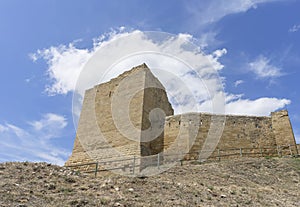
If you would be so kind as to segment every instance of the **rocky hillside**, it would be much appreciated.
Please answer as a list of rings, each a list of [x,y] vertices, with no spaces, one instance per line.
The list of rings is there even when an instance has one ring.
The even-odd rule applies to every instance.
[[[300,207],[300,159],[285,158],[275,159],[254,159],[247,158],[230,161],[224,161],[216,163],[198,164],[192,163],[176,167],[166,172],[156,176],[135,178],[126,177],[106,173],[95,178],[90,175],[82,174],[63,167],[56,166],[46,163],[12,162],[0,164],[0,206],[17,206],[21,207],[30,206],[125,206],[296,206]]]

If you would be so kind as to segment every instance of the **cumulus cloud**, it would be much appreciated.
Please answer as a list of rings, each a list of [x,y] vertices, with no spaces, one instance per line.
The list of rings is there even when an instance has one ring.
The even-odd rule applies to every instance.
[[[217,59],[221,57],[226,54],[227,54],[227,51],[224,47],[223,49],[217,50],[213,52],[213,54]]]
[[[36,52],[29,55],[33,62],[35,62],[39,59],[44,59],[47,63],[49,67],[47,70],[47,74],[49,78],[50,82],[46,87],[46,91],[51,95],[60,94],[65,94],[74,88],[80,72],[85,64],[93,53],[87,49],[80,49],[75,47],[73,42],[68,45],[61,45],[54,47],[54,46],[46,49],[40,50]]]
[[[257,78],[262,79],[276,78],[281,76],[284,74],[281,72],[281,68],[276,66],[272,64],[270,59],[262,55],[260,55],[253,61],[248,64],[249,68],[249,70],[255,74]]]
[[[51,95],[72,92],[79,95],[77,99],[81,101],[85,90],[99,83],[107,81],[125,71],[135,66],[145,62],[161,80],[170,83],[165,85],[168,91],[177,101],[174,106],[185,106],[185,110],[177,110],[182,111],[190,110],[195,107],[190,102],[184,105],[186,100],[181,100],[181,98],[192,92],[197,100],[206,100],[223,89],[222,80],[216,73],[224,67],[218,60],[222,55],[226,54],[226,49],[215,50],[212,54],[204,54],[200,48],[190,43],[193,37],[188,34],[171,35],[164,33],[146,33],[139,31],[132,31],[130,32],[113,32],[95,39],[93,48],[80,53],[84,56],[84,61],[77,61],[75,57],[70,58],[67,54],[72,54],[79,49],[72,47],[63,46],[53,47],[49,49],[40,50],[35,54],[30,55],[46,60],[48,64],[48,74],[52,81],[52,85],[48,86],[47,90],[52,92]],[[187,90],[179,90],[175,83],[179,79],[185,83]],[[74,103],[73,107],[78,113],[78,105]],[[171,74],[174,78],[168,78]],[[66,67],[67,64],[73,67]],[[88,56],[93,57],[88,60]],[[76,79],[74,73],[78,75]],[[161,71],[165,71],[164,75]]]
[[[289,32],[297,32],[300,28],[300,24],[296,25],[293,25],[293,27],[289,29]]]
[[[49,139],[54,138],[61,136],[63,130],[67,124],[66,119],[62,116],[57,114],[49,113],[42,116],[41,120],[33,121],[29,122],[29,125],[24,128],[15,125],[10,123],[0,124],[0,133],[1,137],[0,148],[1,148],[0,155],[0,161],[13,160],[20,161],[24,161],[28,160],[33,161],[44,161],[49,162],[60,165],[63,165],[70,153],[66,150],[55,146],[51,143]]]
[[[204,53],[199,46],[191,44],[192,36],[188,34],[183,34],[173,35],[162,33],[150,33],[139,31],[135,31],[123,32],[114,32],[95,38],[93,48],[89,49],[78,49],[74,45],[53,47],[38,51],[35,55],[47,61],[48,65],[48,75],[52,81],[47,90],[54,94],[74,92],[73,113],[78,118],[83,95],[86,89],[102,82],[108,81],[123,72],[131,68],[144,62],[151,68],[153,73],[157,76],[166,88],[170,100],[175,109],[175,113],[182,113],[190,111],[201,111],[223,113],[226,108],[226,113],[257,115],[268,115],[270,112],[288,105],[291,101],[284,99],[270,98],[266,97],[255,100],[243,99],[242,95],[236,94],[224,93],[223,88],[225,77],[220,76],[219,73],[225,67],[218,59],[227,53],[226,49],[222,48],[209,54]],[[271,65],[270,60],[263,56],[261,56],[249,64],[250,69],[260,78],[278,77],[282,74],[279,68]],[[38,128],[44,125],[43,123],[31,123],[34,127]],[[238,85],[243,82],[240,80],[234,84]]]
[[[227,103],[226,106],[226,113],[240,115],[245,115],[243,114],[250,115],[266,116],[270,115],[270,112],[274,111],[280,108],[282,108],[291,103],[291,101],[287,99],[270,98],[264,97],[263,98],[255,99],[256,100],[242,99],[240,98],[236,100]]]

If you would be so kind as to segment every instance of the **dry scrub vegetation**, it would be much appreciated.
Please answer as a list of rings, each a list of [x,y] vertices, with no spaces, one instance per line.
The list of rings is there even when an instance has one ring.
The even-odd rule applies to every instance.
[[[44,163],[16,162],[0,163],[0,206],[17,206],[21,207],[38,206],[150,206],[300,206],[300,158],[290,158],[252,158],[241,159],[202,164],[191,163],[175,167],[159,175],[150,177],[127,177],[111,174],[102,175],[99,173],[97,178],[76,172],[66,168]]]

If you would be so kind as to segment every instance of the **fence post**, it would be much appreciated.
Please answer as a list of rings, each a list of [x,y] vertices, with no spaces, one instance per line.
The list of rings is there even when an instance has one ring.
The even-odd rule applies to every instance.
[[[95,171],[95,178],[97,176],[98,168],[98,162],[96,162]]]
[[[244,156],[242,154],[242,148],[240,148],[240,157]]]
[[[263,153],[261,147],[259,147],[261,157],[263,157]]]
[[[277,150],[278,157],[282,157],[280,155],[279,147],[278,144],[276,148]]]
[[[293,152],[292,151],[290,143],[289,146],[290,155],[293,156]]]
[[[221,159],[220,154],[220,149],[218,147],[218,161],[222,160]]]
[[[158,153],[157,156],[157,167],[159,170],[160,162],[160,153]]]
[[[133,169],[132,172],[134,176],[135,173],[135,159],[136,159],[134,155],[133,160]]]

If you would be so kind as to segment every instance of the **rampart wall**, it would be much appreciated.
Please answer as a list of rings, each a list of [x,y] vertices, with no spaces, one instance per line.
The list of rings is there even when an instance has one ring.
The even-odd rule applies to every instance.
[[[216,150],[220,149],[224,150],[240,148],[248,149],[261,148],[275,148],[266,153],[274,154],[276,150],[276,146],[287,146],[291,145],[292,153],[297,154],[297,149],[291,125],[289,119],[287,111],[283,109],[283,111],[274,112],[269,116],[253,116],[219,115],[203,113],[191,113],[166,117],[164,136],[164,149],[167,150],[175,143],[178,145],[178,149],[184,149],[182,153],[188,153],[187,159],[197,159],[200,154],[201,150],[211,149],[203,146],[209,142],[211,138],[214,143],[210,145],[217,144],[212,148]],[[217,135],[213,125],[218,124],[218,129],[222,131],[219,134],[221,135],[219,140],[214,139]],[[221,118],[222,119],[221,123],[217,121]]]

